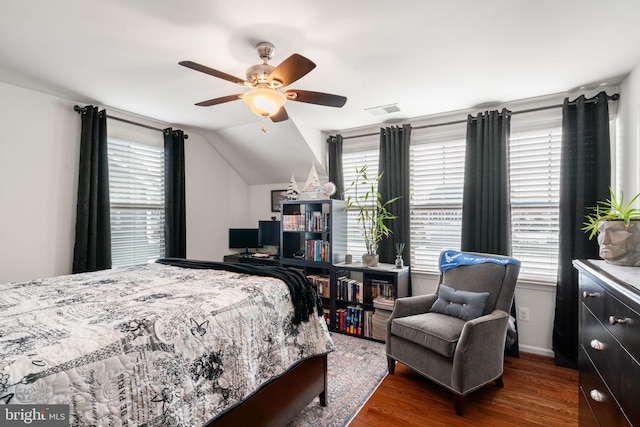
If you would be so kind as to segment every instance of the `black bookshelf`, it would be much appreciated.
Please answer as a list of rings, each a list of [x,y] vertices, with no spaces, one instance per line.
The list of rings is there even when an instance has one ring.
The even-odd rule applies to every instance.
[[[386,321],[392,310],[396,299],[409,296],[410,267],[405,267],[398,269],[392,264],[380,264],[376,267],[368,267],[358,263],[352,264],[336,263],[333,267],[335,290],[335,295],[332,302],[334,307],[333,314],[332,330],[343,333],[380,341],[384,341],[386,337]]]
[[[283,266],[299,269],[305,273],[316,286],[323,301],[326,321],[330,330],[335,330],[332,320],[335,309],[334,297],[335,277],[333,264],[344,261],[347,247],[347,229],[346,202],[341,200],[327,200],[305,200],[285,201],[281,202],[281,214],[280,218],[281,230],[280,261]]]

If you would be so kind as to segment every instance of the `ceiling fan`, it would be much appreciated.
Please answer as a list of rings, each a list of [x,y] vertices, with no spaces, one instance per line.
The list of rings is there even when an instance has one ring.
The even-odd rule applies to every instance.
[[[225,73],[191,61],[182,61],[178,63],[188,68],[226,80],[232,83],[251,88],[247,92],[225,96],[204,101],[194,104],[200,106],[210,106],[241,99],[249,106],[254,113],[262,117],[269,117],[274,123],[289,119],[284,105],[287,100],[334,107],[342,107],[347,101],[347,97],[325,93],[293,89],[281,91],[281,89],[293,83],[313,70],[317,64],[298,54],[292,54],[279,65],[275,66],[268,64],[275,50],[274,45],[268,42],[261,42],[256,45],[257,55],[262,59],[264,63],[251,66],[246,70],[246,80]]]

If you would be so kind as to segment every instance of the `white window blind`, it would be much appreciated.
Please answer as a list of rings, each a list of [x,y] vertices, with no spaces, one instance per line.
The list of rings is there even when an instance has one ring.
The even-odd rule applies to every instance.
[[[510,142],[510,170],[512,225],[512,254],[522,262],[520,277],[537,281],[556,282],[559,241],[559,197],[561,141],[561,127],[558,123],[554,125],[547,124],[536,129],[514,132],[512,127]]]
[[[411,196],[410,205],[411,255],[412,268],[437,272],[438,256],[443,249],[460,249],[464,168],[465,140],[458,137],[453,139],[435,140],[423,139],[412,143],[410,151],[410,188]]]
[[[164,153],[162,147],[133,142],[110,137],[108,142],[110,200],[111,206],[112,260],[114,268],[148,263],[164,256]]]
[[[368,149],[364,151],[350,152],[343,153],[343,169],[345,193],[343,197],[345,201],[349,195],[355,196],[354,192],[348,190],[352,182],[354,182],[358,174],[355,172],[367,164],[367,176],[374,177],[378,175],[379,155],[379,150],[377,149]],[[357,221],[357,208],[353,207],[347,213],[347,253],[352,254],[356,259],[366,252],[366,246]]]

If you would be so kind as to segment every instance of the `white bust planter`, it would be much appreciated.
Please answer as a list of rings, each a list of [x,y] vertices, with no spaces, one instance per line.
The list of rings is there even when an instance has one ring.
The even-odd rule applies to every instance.
[[[640,266],[640,221],[631,221],[628,228],[623,221],[610,220],[612,221],[603,221],[598,227],[598,235],[597,239],[600,247],[599,252],[600,257],[608,263],[623,266]]]

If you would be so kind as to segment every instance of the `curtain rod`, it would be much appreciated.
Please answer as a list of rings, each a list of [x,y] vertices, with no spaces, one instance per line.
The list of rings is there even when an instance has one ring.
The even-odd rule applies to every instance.
[[[552,105],[511,112],[511,115],[513,115],[534,112],[546,110],[556,108],[560,108],[564,106],[564,104],[555,104],[557,105]],[[413,127],[412,130],[422,129],[457,124],[467,123],[466,119],[462,120],[459,120],[425,125]],[[376,133],[372,133],[356,135],[351,136],[343,137],[343,140],[364,137],[373,136],[377,136],[381,134],[377,131]],[[612,94],[614,95],[607,96],[608,100],[616,101],[619,100],[620,96],[619,94]],[[586,103],[592,103],[597,102],[597,98],[593,98],[585,100]],[[575,105],[577,102],[573,101],[568,103],[571,105]]]
[[[144,124],[112,116],[108,115],[107,114],[107,118],[115,120],[134,125],[152,130],[161,131],[159,132],[164,132],[164,129],[162,129],[154,127]],[[74,110],[79,113],[85,110],[84,109],[84,108],[77,105],[75,105]],[[184,139],[188,139],[188,135],[184,133]]]

